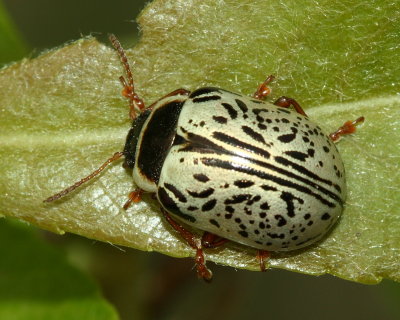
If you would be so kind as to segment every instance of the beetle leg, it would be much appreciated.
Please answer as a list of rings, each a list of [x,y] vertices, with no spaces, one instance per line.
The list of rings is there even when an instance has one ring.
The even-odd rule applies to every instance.
[[[133,203],[131,202],[137,203],[141,201],[141,197],[143,193],[143,191],[142,189],[138,189],[129,193],[128,198],[128,199],[125,203],[123,207],[124,210],[127,210],[130,206]]]
[[[307,117],[306,113],[305,112],[296,100],[283,96],[279,98],[274,102],[274,105],[285,108],[290,108],[288,107],[293,106],[294,108],[298,113],[303,115]]]
[[[117,51],[119,55],[121,61],[124,67],[127,80],[124,76],[120,76],[119,79],[123,87],[122,94],[124,97],[128,99],[129,103],[129,109],[130,107],[129,115],[132,120],[136,118],[136,112],[141,112],[145,109],[145,105],[143,101],[135,92],[134,83],[132,74],[130,66],[125,52],[122,46],[118,40],[112,33],[109,37],[112,44]]]
[[[271,89],[267,85],[275,79],[275,76],[273,75],[269,75],[263,83],[259,85],[256,91],[253,95],[253,98],[261,100],[271,93]]]
[[[208,232],[204,232],[201,241],[202,247],[205,248],[210,249],[218,247],[224,244],[229,240],[216,235],[212,233]]]
[[[257,254],[256,257],[257,258],[259,262],[260,268],[261,271],[264,272],[266,271],[265,262],[265,260],[269,258],[270,257],[270,253],[268,251],[259,249]]]
[[[339,129],[329,135],[332,141],[336,141],[342,136],[348,134],[354,133],[356,130],[356,126],[364,121],[364,117],[362,116],[353,121],[348,121],[343,124]]]
[[[165,209],[161,207],[161,211],[167,221],[186,241],[192,248],[196,250],[195,260],[197,272],[198,277],[203,279],[208,282],[212,280],[212,272],[206,267],[204,254],[203,249],[201,243],[194,234],[187,230],[173,219],[170,215]]]

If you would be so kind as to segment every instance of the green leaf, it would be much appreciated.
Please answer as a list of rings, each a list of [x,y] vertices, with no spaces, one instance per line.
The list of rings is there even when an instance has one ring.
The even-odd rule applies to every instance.
[[[387,1],[302,1],[217,1],[207,0],[173,1],[161,0],[150,4],[139,17],[143,34],[139,44],[128,52],[132,65],[138,93],[144,98],[148,105],[161,96],[180,87],[194,89],[204,85],[218,86],[245,94],[252,94],[259,83],[269,74],[277,75],[272,100],[282,95],[294,97],[304,106],[310,117],[330,133],[344,122],[362,115],[367,119],[355,135],[344,138],[338,145],[346,166],[348,185],[348,201],[342,218],[332,233],[320,244],[301,251],[272,255],[270,266],[316,275],[327,273],[362,283],[378,283],[383,277],[400,281],[400,264],[399,135],[400,103],[398,81],[400,76],[398,39],[400,29],[398,4]],[[0,121],[1,173],[0,202],[4,213],[59,233],[72,232],[88,237],[149,251],[154,250],[178,257],[193,256],[193,252],[165,222],[160,215],[157,203],[148,197],[125,212],[121,208],[129,191],[135,188],[129,175],[117,162],[102,175],[56,203],[43,204],[42,200],[91,172],[116,151],[122,150],[126,134],[130,126],[127,114],[127,103],[119,94],[121,89],[118,79],[123,70],[114,49],[87,38],[46,53],[34,60],[26,60],[1,71]],[[258,271],[255,250],[230,243],[223,248],[207,251],[207,258],[221,264]]]
[[[7,63],[12,60],[18,60],[22,58],[27,54],[27,50],[26,46],[19,33],[12,22],[7,13],[1,1],[0,2],[0,66],[5,63]]]
[[[57,251],[44,242],[35,230],[19,223],[5,221],[3,218],[0,222],[0,251],[2,258],[0,265],[0,319],[117,319],[117,314],[109,304],[101,297],[97,287],[88,277],[68,264],[62,253]]]

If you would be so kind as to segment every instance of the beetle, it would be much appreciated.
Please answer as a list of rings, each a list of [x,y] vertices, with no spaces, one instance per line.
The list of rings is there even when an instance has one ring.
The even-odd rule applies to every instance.
[[[122,94],[129,102],[129,114],[133,124],[127,135],[124,150],[116,153],[91,174],[64,190],[43,201],[50,202],[59,199],[102,172],[112,162],[124,156],[124,168],[132,169],[134,181],[138,188],[131,192],[123,208],[127,209],[134,202],[138,202],[144,192],[155,193],[165,219],[186,241],[196,252],[195,262],[198,276],[209,282],[213,273],[206,267],[203,249],[219,247],[229,240],[258,250],[257,256],[261,271],[265,270],[265,261],[271,251],[288,251],[307,247],[321,240],[333,227],[342,213],[346,195],[345,171],[340,155],[334,144],[341,136],[355,132],[357,125],[364,121],[364,116],[345,123],[336,131],[327,136],[316,123],[311,121],[298,103],[293,98],[281,97],[273,103],[262,101],[271,91],[268,86],[275,76],[270,76],[259,86],[253,96],[249,97],[220,88],[204,87],[193,91],[178,89],[164,96],[147,108],[142,100],[135,91],[132,72],[124,50],[115,36],[111,35],[110,40],[119,55],[126,75],[119,78],[123,87]],[[204,232],[200,239],[186,228],[186,224]]]

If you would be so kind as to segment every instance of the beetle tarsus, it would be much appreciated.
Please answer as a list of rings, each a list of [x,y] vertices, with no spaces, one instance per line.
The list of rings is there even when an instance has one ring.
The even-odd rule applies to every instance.
[[[339,129],[329,135],[329,136],[332,141],[336,141],[340,139],[341,136],[354,133],[356,130],[356,126],[363,122],[364,122],[365,118],[362,116],[353,121],[348,121],[343,124]]]

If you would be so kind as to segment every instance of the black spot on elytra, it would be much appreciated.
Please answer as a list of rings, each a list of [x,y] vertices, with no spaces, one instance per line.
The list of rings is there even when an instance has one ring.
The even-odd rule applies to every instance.
[[[296,137],[296,135],[298,131],[295,127],[291,127],[292,134],[287,134],[279,136],[278,139],[280,141],[284,143],[289,143],[293,141]]]
[[[241,219],[240,218],[236,218],[233,220],[237,223],[241,223]]]
[[[238,99],[235,99],[235,101],[236,103],[243,113],[246,113],[248,110],[248,108],[246,104],[242,101]]]
[[[267,126],[261,123],[260,123],[257,125],[259,129],[264,130],[268,127]]]
[[[187,200],[183,193],[178,190],[174,185],[167,183],[164,184],[164,185],[166,189],[167,189],[173,193],[174,195],[180,202],[185,203],[187,202]]]
[[[332,217],[327,213],[324,213],[321,217],[322,220],[328,220]]]
[[[251,128],[247,126],[242,126],[242,128],[243,132],[256,141],[261,143],[266,144],[266,143],[263,136],[259,133],[255,131]]]
[[[193,177],[197,180],[201,182],[205,182],[204,183],[209,181],[210,179],[204,174],[194,174]]]
[[[220,226],[218,222],[214,219],[210,219],[209,222],[215,226],[219,228],[220,228]]]
[[[273,217],[278,221],[278,227],[281,227],[287,224],[287,222],[285,218],[281,215],[278,214]]]
[[[245,230],[247,228],[244,224],[240,224],[239,227],[243,230]]]
[[[225,211],[226,211],[230,213],[234,213],[235,209],[231,206],[225,206]]]
[[[209,188],[200,192],[190,191],[189,190],[187,191],[190,196],[197,198],[206,198],[210,196],[210,195],[214,193],[214,189],[213,188]]]
[[[196,218],[190,215],[181,212],[178,207],[174,200],[170,197],[165,188],[161,187],[160,186],[157,192],[158,198],[163,207],[170,212],[180,217],[185,220],[187,220],[191,222],[196,222]]]
[[[224,215],[225,219],[231,219],[232,218],[232,214],[230,213]]]
[[[305,159],[309,157],[309,155],[305,153],[297,151],[285,151],[284,153],[293,158],[300,161],[305,161]]]
[[[215,206],[217,202],[217,200],[215,199],[211,199],[213,200],[210,200],[204,204],[203,205],[201,209],[204,212],[212,210]]]
[[[228,120],[226,117],[220,116],[213,116],[213,120],[217,122],[218,123],[222,124],[226,124]]]
[[[238,114],[236,110],[233,107],[233,106],[227,103],[222,103],[222,105],[228,113],[230,117],[232,120],[236,119]]]
[[[243,180],[237,180],[234,182],[234,186],[235,185],[240,188],[246,188],[251,186],[254,185],[254,182],[249,180],[241,179]]]
[[[311,217],[311,214],[308,213],[304,215],[304,219],[307,220]]]
[[[189,206],[187,209],[187,210],[192,211],[198,210],[198,207],[194,206]]]
[[[241,203],[245,201],[250,199],[251,197],[251,195],[247,194],[241,194],[239,195],[233,195],[231,199],[227,199],[223,202],[226,204],[234,204]]]
[[[301,204],[305,203],[303,202],[305,201],[301,199],[296,197],[292,194],[288,192],[282,192],[280,198],[286,202],[287,209],[286,211],[288,216],[290,217],[294,217],[295,215],[295,209],[294,200],[296,200]]]
[[[248,237],[248,233],[246,231],[242,230],[237,233],[243,237],[247,238]]]
[[[261,188],[266,191],[277,191],[277,188],[270,186],[266,185],[262,185]]]
[[[269,210],[270,208],[270,206],[268,202],[265,202],[260,205],[260,209],[265,210]]]
[[[325,146],[323,146],[323,150],[327,153],[330,151],[329,147]]]
[[[213,96],[208,96],[196,98],[195,98],[191,100],[195,103],[199,103],[211,101],[220,100],[221,98],[221,96],[217,95],[211,95]]]

